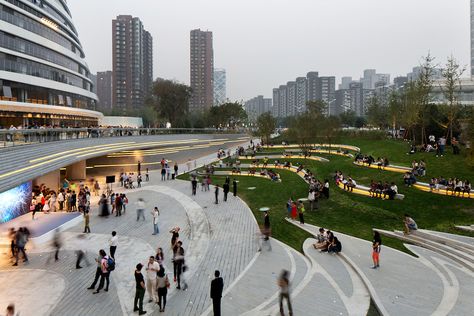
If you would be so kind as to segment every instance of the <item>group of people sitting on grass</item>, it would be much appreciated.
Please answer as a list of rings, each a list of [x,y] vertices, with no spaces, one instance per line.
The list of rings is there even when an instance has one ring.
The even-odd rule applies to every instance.
[[[350,192],[354,191],[353,190],[357,185],[356,181],[350,177],[350,176],[346,178],[342,173],[341,171],[336,171],[334,179],[335,179],[337,185],[339,185],[341,182],[343,186],[343,189],[348,191]]]
[[[403,179],[406,186],[409,187],[416,183],[417,181],[417,180],[413,172],[409,171],[404,174]]]
[[[370,196],[375,197],[382,198],[386,199],[387,197],[391,200],[393,200],[398,193],[398,189],[397,185],[393,182],[392,181],[390,185],[386,180],[386,182],[382,184],[382,180],[377,182],[373,180],[372,180],[370,185],[370,189],[369,190]]]
[[[342,245],[338,238],[334,236],[334,234],[329,230],[325,230],[324,228],[320,228],[318,234],[314,238],[318,241],[312,246],[317,250],[321,252],[327,252],[332,254],[336,254],[341,252],[342,250]]]
[[[214,174],[215,169],[213,165],[211,163],[210,165],[206,165],[202,168],[204,169],[204,173],[209,175],[210,173],[211,175]]]
[[[373,164],[377,165],[379,169],[386,167],[389,165],[389,161],[387,157],[379,157],[376,159],[370,155],[363,155],[359,153],[355,156],[355,161],[360,164],[367,164],[369,167]]]
[[[418,162],[417,160],[413,160],[412,164],[411,165],[412,169],[412,173],[418,176],[425,176],[426,174],[426,164],[424,160],[422,159]]]
[[[470,197],[471,189],[472,188],[469,180],[462,181],[461,179],[455,178],[451,178],[447,180],[442,177],[435,178],[431,178],[429,185],[430,192],[436,191],[440,191],[440,189],[445,189],[447,195],[450,190],[452,195],[463,196],[463,198],[467,192],[468,197]]]

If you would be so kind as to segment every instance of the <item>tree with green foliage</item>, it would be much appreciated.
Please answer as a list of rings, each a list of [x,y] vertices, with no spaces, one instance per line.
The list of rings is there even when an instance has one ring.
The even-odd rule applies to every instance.
[[[444,69],[442,70],[442,74],[444,81],[441,87],[444,96],[446,100],[445,104],[440,105],[439,109],[445,118],[445,126],[447,130],[447,138],[450,143],[453,136],[453,130],[457,123],[461,107],[458,100],[458,95],[461,89],[461,81],[460,79],[466,69],[465,67],[461,68],[456,59],[452,56],[448,58],[448,59]]]
[[[189,107],[189,101],[191,94],[191,88],[183,84],[170,80],[164,80],[160,79],[153,82],[152,97],[149,104],[156,110],[160,117],[170,122],[173,127],[181,127],[186,125],[186,123]]]
[[[323,116],[327,113],[328,107],[327,103],[325,101],[321,100],[312,100],[306,102],[307,112],[312,117],[315,119],[319,118]]]
[[[426,127],[429,123],[430,118],[431,95],[433,84],[433,73],[435,67],[433,63],[435,58],[429,54],[423,58],[423,62],[421,66],[421,71],[419,76],[415,83],[416,91],[416,103],[416,108],[418,115],[418,123],[421,129],[421,143],[426,143],[427,139],[426,131]]]
[[[211,125],[217,128],[222,127],[230,127],[232,128],[246,123],[248,117],[241,103],[235,102],[228,102],[219,106],[211,107],[208,114],[208,119]]]
[[[355,125],[356,119],[357,117],[354,111],[350,110],[344,112],[339,115],[339,118],[341,122],[341,124],[351,127],[354,127]]]
[[[398,130],[400,126],[400,122],[402,121],[403,111],[403,104],[402,100],[405,94],[401,93],[397,93],[396,91],[392,91],[389,96],[387,113],[388,117],[388,122],[391,127],[393,131]]]
[[[388,124],[388,117],[387,108],[383,107],[379,100],[380,99],[375,96],[371,98],[370,98],[367,110],[367,119],[369,124],[373,126],[381,128],[385,128]]]
[[[276,119],[272,116],[270,112],[266,112],[258,117],[257,122],[257,134],[261,137],[265,144],[269,144],[270,142],[270,138],[272,134],[275,131],[276,127]]]

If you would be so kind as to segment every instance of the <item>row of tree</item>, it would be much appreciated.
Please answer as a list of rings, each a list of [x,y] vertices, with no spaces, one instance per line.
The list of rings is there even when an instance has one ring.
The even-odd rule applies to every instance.
[[[461,133],[463,122],[468,122],[474,114],[472,107],[462,106],[459,99],[461,88],[461,77],[465,70],[453,57],[449,57],[441,72],[443,79],[439,86],[444,97],[444,102],[440,103],[433,99],[433,89],[436,83],[433,79],[433,74],[435,69],[434,58],[429,55],[423,58],[419,77],[414,81],[407,82],[404,88],[396,91],[392,91],[388,97],[387,105],[383,105],[379,97],[374,97],[370,100],[367,110],[367,120],[370,125],[382,128],[391,128],[396,131],[401,127],[405,128],[405,137],[410,139],[416,144],[426,143],[428,134],[445,135],[449,141]]]
[[[174,81],[158,79],[154,82],[153,86],[152,95],[147,99],[146,104],[142,112],[142,116],[144,120],[144,125],[152,127],[163,127],[166,123],[170,123],[172,127],[179,128],[179,127],[202,128],[211,127],[215,128],[234,127],[239,126],[247,121],[247,115],[241,104],[237,102],[229,102],[216,107],[210,107],[209,109],[192,113],[189,110],[189,103],[192,91],[190,87]]]

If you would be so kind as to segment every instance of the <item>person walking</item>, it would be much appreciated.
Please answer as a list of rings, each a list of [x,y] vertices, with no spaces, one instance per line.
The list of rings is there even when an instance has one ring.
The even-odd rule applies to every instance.
[[[167,293],[169,286],[170,288],[170,283],[168,277],[165,273],[165,269],[161,267],[157,274],[157,278],[158,298],[158,303],[160,308],[160,312],[165,312],[166,303],[167,297]]]
[[[91,232],[90,229],[89,225],[90,221],[89,211],[87,210],[86,209],[84,216],[84,233],[89,233]]]
[[[161,181],[165,181],[166,179],[166,168],[164,167],[162,167],[161,172]]]
[[[28,262],[28,258],[25,251],[25,247],[27,242],[27,236],[25,232],[23,227],[20,227],[16,233],[15,234],[15,262],[12,266],[18,266],[19,255],[21,251],[23,257],[23,262]]]
[[[262,231],[263,242],[266,243],[269,252],[270,250],[271,252],[272,247],[271,249],[270,239],[269,239],[271,231],[270,219],[269,215],[267,211],[265,211],[264,216],[264,223]],[[261,251],[263,245],[259,247],[258,251]]]
[[[149,170],[150,169],[146,168],[145,181],[148,182],[149,180]]]
[[[116,214],[115,216],[117,217],[122,215],[122,205],[123,207],[122,200],[122,195],[120,194],[116,194],[115,201],[115,206]]]
[[[154,256],[150,256],[147,264],[146,271],[146,278],[147,276],[146,285],[147,290],[149,297],[148,303],[154,302],[158,304],[159,298],[158,300],[157,287],[157,273],[159,272],[160,268],[160,267]]]
[[[183,271],[183,268],[185,260],[185,254],[184,250],[182,246],[182,242],[178,241],[177,243],[175,257],[174,255],[174,260],[176,263],[176,273],[177,285],[177,289],[181,289],[181,275]]]
[[[223,291],[224,283],[222,277],[220,277],[220,271],[216,270],[214,274],[215,278],[211,281],[210,296],[213,302],[213,312],[214,316],[220,316],[221,314],[221,300]]]
[[[100,188],[99,182],[96,180],[94,184],[94,192],[95,196],[99,196]]]
[[[381,249],[382,241],[379,232],[375,231],[374,232],[374,233],[372,245],[372,254],[373,264],[374,264],[372,268],[374,269],[379,268],[379,258]]]
[[[138,161],[137,166],[137,172],[139,176],[141,173],[141,161]]]
[[[62,242],[60,233],[59,229],[56,229],[54,234],[53,241],[53,246],[55,250],[55,256],[54,254],[55,261],[58,261],[59,259],[59,251],[62,245]]]
[[[192,185],[192,195],[194,195],[195,197],[196,193],[197,185],[197,181],[196,176],[193,176],[191,183]]]
[[[235,198],[237,195],[237,182],[235,178],[233,180],[233,194]]]
[[[290,294],[289,287],[290,289],[289,276],[289,271],[285,270],[283,270],[280,275],[279,279],[278,280],[278,285],[280,288],[279,301],[280,315],[283,316],[285,315],[283,305],[283,299],[286,299],[287,301],[289,315],[292,316],[293,314],[291,302],[290,298]]]
[[[145,313],[147,312],[143,310],[143,302],[145,291],[145,285],[144,278],[141,272],[143,265],[139,262],[136,266],[135,274],[136,287],[136,291],[134,299],[134,307],[133,312],[139,311],[139,315],[147,314]]]
[[[110,255],[115,261],[115,253],[117,248],[118,242],[118,237],[116,231],[112,231],[111,235],[112,235],[110,239],[109,240],[109,245]]]
[[[215,189],[215,204],[218,204],[219,188],[219,185],[216,184]]]
[[[98,205],[99,203],[99,216],[105,216],[105,217],[109,216],[108,200],[105,194],[102,194],[101,198],[100,199]]]
[[[223,186],[224,199],[222,199],[226,202],[227,201],[227,197],[230,189],[230,186],[228,182],[226,181]]]
[[[156,235],[159,234],[159,230],[158,223],[159,212],[158,207],[154,207],[154,209],[151,213],[153,217],[153,223],[154,231],[152,235]]]
[[[99,285],[97,289],[93,294],[98,294],[103,287],[105,282],[105,291],[108,292],[109,284],[110,270],[112,270],[111,263],[113,262],[109,262],[109,258],[106,254],[106,253],[102,248],[99,252],[101,257],[100,264],[100,269],[101,269]]]
[[[95,260],[97,264],[94,280],[90,287],[86,288],[89,289],[95,289],[95,287],[100,278],[102,269],[101,270],[101,266],[102,254],[100,250],[97,258],[95,258]]]
[[[143,219],[144,222],[145,220],[145,214],[144,216],[145,205],[144,200],[141,198],[139,198],[137,204],[137,222],[141,216]]]
[[[137,188],[141,188],[142,177],[141,174],[138,174],[137,177]]]

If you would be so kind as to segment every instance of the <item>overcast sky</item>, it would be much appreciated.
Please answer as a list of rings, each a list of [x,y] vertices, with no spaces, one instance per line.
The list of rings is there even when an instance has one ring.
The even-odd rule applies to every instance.
[[[364,69],[373,68],[382,73],[390,73],[392,77],[405,74],[420,62],[420,58],[430,51],[438,63],[445,63],[446,57],[453,54],[462,65],[469,65],[470,53],[470,17],[469,0],[67,0],[86,53],[86,58],[92,72],[112,69],[111,37],[111,20],[119,14],[128,14],[139,17],[154,38],[154,77],[173,79],[189,84],[189,30],[197,28],[213,31],[215,67],[227,69],[227,97],[233,100],[244,100],[261,94],[271,98],[271,89],[312,71],[319,71],[320,75],[335,75],[338,84],[342,76],[360,77]]]

